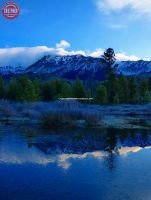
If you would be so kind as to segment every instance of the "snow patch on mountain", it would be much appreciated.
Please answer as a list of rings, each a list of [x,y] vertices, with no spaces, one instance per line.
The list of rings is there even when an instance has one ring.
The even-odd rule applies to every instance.
[[[122,74],[126,76],[142,75],[149,74],[151,73],[151,61],[148,61],[140,60],[138,61],[124,61],[120,62],[116,65],[114,65],[115,67],[115,72],[118,74]]]
[[[100,77],[100,79],[105,76],[105,72],[108,68],[108,64],[101,58],[98,58],[88,57],[80,55],[73,55],[69,56],[46,56],[41,59],[37,62],[26,69],[25,72],[31,74],[44,75],[49,74],[53,76],[58,76],[66,78],[73,78],[73,79],[77,77],[84,79],[94,78],[97,79]]]

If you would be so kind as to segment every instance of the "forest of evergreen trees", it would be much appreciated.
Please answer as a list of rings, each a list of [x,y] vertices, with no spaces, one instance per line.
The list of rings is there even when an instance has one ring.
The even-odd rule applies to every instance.
[[[30,102],[39,101],[52,101],[56,100],[60,98],[85,98],[90,97],[94,99],[94,100],[88,103],[93,103],[102,105],[113,104],[122,104],[126,103],[133,104],[142,104],[151,102],[151,79],[137,79],[133,77],[127,78],[123,76],[116,76],[112,71],[106,81],[98,83],[95,88],[86,88],[81,80],[77,80],[73,83],[69,83],[64,80],[57,79],[46,82],[41,81],[37,79],[32,81],[27,76],[23,76],[18,78],[10,78],[9,82],[5,82],[1,76],[0,81],[0,99],[4,99],[12,101]]]

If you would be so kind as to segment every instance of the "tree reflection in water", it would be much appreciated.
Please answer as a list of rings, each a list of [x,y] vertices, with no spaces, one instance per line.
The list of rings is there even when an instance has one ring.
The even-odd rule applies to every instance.
[[[52,154],[60,155],[64,154],[69,155],[74,155],[81,156],[87,153],[100,152],[104,152],[105,156],[103,158],[105,162],[107,167],[111,170],[115,169],[117,160],[120,154],[121,150],[125,147],[135,148],[136,147],[144,147],[151,146],[151,130],[143,129],[144,130],[122,129],[80,129],[74,128],[76,129],[48,130],[44,130],[36,126],[31,127],[27,126],[23,126],[15,127],[10,126],[10,132],[12,131],[19,135],[23,135],[26,142],[28,148],[35,148],[47,155]],[[0,131],[0,140],[2,140],[4,134],[3,131]],[[4,128],[1,130],[5,130]],[[8,125],[7,128],[8,130]]]

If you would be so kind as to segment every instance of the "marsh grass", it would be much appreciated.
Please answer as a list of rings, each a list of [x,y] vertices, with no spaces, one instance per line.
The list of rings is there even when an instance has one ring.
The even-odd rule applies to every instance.
[[[99,127],[103,125],[104,116],[113,116],[116,118],[117,114],[124,117],[129,115],[133,112],[136,116],[138,115],[151,116],[151,104],[141,105],[130,105],[108,106],[101,106],[84,104],[74,101],[64,101],[45,102],[25,103],[13,102],[2,100],[0,102],[0,121],[6,120],[15,122],[15,120],[21,122],[21,121],[29,123],[37,123],[43,125],[41,126],[50,127],[73,126]]]
[[[73,120],[69,114],[60,113],[56,112],[48,112],[50,113],[46,113],[42,114],[42,116],[40,118],[41,123],[44,128],[50,128],[54,127],[58,128],[56,127],[67,126],[73,126],[74,122],[73,124]]]

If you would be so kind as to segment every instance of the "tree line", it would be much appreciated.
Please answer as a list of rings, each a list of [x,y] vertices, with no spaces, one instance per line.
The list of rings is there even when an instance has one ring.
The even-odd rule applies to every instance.
[[[0,99],[4,99],[13,101],[28,102],[40,101],[44,101],[48,102],[49,101],[53,101],[62,98],[66,98],[71,97],[80,98],[85,97],[87,96],[86,91],[86,90],[81,80],[76,80],[75,83],[71,84],[64,80],[60,79],[55,79],[45,82],[38,79],[31,80],[28,76],[22,76],[18,78],[11,78],[8,82],[4,81],[2,77],[0,77]]]
[[[91,103],[103,105],[112,104],[122,104],[126,103],[133,104],[140,104],[147,103],[151,102],[151,79],[138,79],[134,77],[127,78],[121,75],[117,77],[114,72],[110,72],[108,78],[103,82],[96,84],[95,88],[88,88],[84,85],[82,81],[77,79],[74,83],[71,83],[61,79],[57,79],[44,82],[37,79],[32,80],[28,78],[30,77],[24,76],[17,78],[12,78],[7,82],[4,81],[2,77],[0,77],[0,99],[4,99],[12,101],[28,102],[43,101],[47,102],[56,100],[62,98],[88,98],[90,97],[94,99]]]
[[[139,79],[135,77],[125,77],[121,75],[119,76],[117,76],[113,73],[115,72],[111,72],[108,78],[105,82],[99,84],[96,88],[96,94],[95,99],[96,103],[101,104],[128,104],[139,104],[150,103],[151,101],[151,78],[149,79]]]

